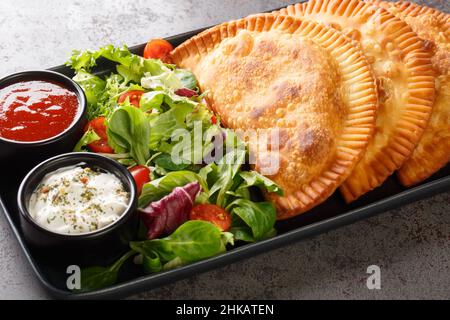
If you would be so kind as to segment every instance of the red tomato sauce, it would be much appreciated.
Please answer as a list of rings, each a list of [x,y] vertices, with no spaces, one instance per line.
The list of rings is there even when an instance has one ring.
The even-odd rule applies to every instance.
[[[45,81],[25,81],[10,85],[4,88],[0,89],[0,136],[10,140],[30,142],[44,140],[58,135],[70,126],[74,120],[78,112],[79,106],[79,102],[75,93],[58,84]]]

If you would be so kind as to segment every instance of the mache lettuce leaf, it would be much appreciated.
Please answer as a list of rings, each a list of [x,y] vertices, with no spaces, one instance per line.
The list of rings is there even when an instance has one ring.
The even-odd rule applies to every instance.
[[[133,159],[139,164],[145,165],[150,156],[149,148],[150,126],[146,113],[136,107],[128,105],[122,105],[113,112],[107,123],[107,127],[108,141],[117,152],[128,151]]]

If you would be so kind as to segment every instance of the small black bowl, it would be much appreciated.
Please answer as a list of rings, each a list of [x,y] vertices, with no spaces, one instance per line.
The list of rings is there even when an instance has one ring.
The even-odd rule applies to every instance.
[[[86,262],[91,263],[105,257],[111,257],[121,253],[127,246],[132,237],[136,234],[138,226],[137,201],[137,189],[133,177],[126,168],[114,160],[94,153],[80,152],[63,154],[49,159],[39,164],[29,172],[20,185],[17,198],[21,227],[25,240],[36,249],[51,256],[56,255],[62,259],[82,264]],[[80,164],[106,171],[115,175],[120,179],[130,196],[129,203],[125,211],[119,219],[110,225],[98,230],[86,233],[76,234],[62,234],[53,232],[38,225],[30,215],[28,211],[28,206],[31,195],[46,174],[53,172],[60,168]]]
[[[27,71],[15,73],[0,79],[0,89],[19,82],[36,80],[49,81],[58,84],[75,93],[78,99],[79,105],[79,109],[75,119],[67,129],[55,136],[44,140],[28,142],[11,140],[0,137],[0,165],[5,165],[13,162],[18,168],[20,162],[20,168],[29,169],[41,161],[55,155],[71,151],[83,133],[83,128],[87,121],[86,116],[87,111],[85,94],[79,85],[67,76],[53,71],[43,70]]]

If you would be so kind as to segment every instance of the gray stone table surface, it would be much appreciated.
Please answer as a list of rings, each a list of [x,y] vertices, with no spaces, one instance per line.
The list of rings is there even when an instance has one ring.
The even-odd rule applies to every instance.
[[[131,297],[141,299],[189,299],[202,298],[223,299],[227,298],[294,299],[327,299],[450,298],[450,193],[447,192],[322,235],[269,252],[265,254]],[[219,0],[157,1],[42,0],[38,1],[12,0],[1,0],[0,5],[0,77],[15,71],[37,68],[46,68],[63,63],[73,48],[95,48],[108,43],[132,45],[142,43],[151,38],[173,35],[186,31],[286,5],[296,1]],[[0,212],[0,299],[43,299],[48,298],[36,279],[8,225],[4,216]],[[368,290],[366,286],[366,268],[373,264],[381,266],[382,290]],[[449,2],[445,0],[421,1],[449,12]]]

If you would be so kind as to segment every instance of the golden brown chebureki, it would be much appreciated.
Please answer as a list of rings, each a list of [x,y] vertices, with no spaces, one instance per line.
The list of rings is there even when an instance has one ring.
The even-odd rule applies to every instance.
[[[357,0],[312,0],[302,4],[296,4],[278,12],[325,23],[352,38],[355,45],[361,47],[372,67],[376,79],[379,99],[375,133],[363,157],[347,180],[342,185],[340,189],[346,201],[350,202],[383,183],[409,157],[419,141],[427,125],[434,100],[434,76],[430,61],[431,55],[424,44],[408,25],[385,10],[364,3]]]
[[[279,169],[267,175],[284,188],[284,196],[266,195],[276,204],[279,220],[304,212],[328,198],[349,174],[361,157],[373,132],[377,99],[374,81],[370,68],[362,52],[336,30],[310,21],[303,21],[292,17],[269,14],[264,14],[226,23],[205,31],[177,47],[172,54],[173,61],[181,67],[193,70],[203,91],[208,91],[208,104],[219,115],[226,126],[238,130],[253,129],[262,135],[263,131],[272,133],[276,132],[279,137],[279,148],[268,141],[266,150],[249,139],[250,150],[256,157],[255,169],[262,172],[270,160],[279,157]]]
[[[418,145],[410,157],[396,173],[403,185],[408,186],[416,184],[424,180],[444,166],[450,161],[450,16],[432,8],[420,6],[409,2],[398,2],[394,3],[375,1],[367,1],[384,8],[407,23],[425,42],[432,51],[432,64],[436,73],[436,98],[429,123]]]

